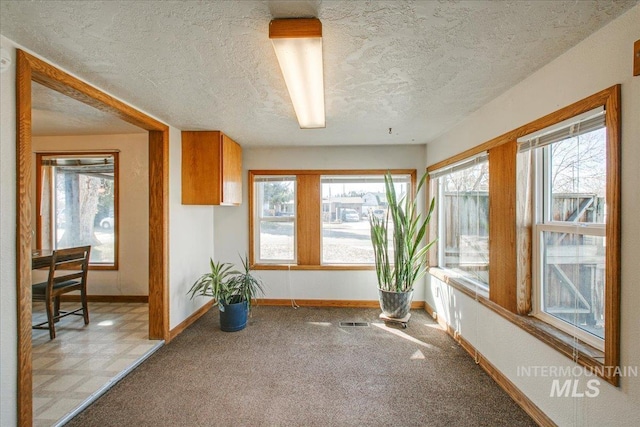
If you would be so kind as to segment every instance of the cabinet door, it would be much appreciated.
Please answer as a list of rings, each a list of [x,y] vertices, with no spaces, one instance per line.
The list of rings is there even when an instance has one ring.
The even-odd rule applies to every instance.
[[[182,131],[182,203],[193,205],[217,205],[221,203],[221,153],[220,132],[214,131]]]
[[[222,164],[222,199],[221,204],[228,205],[240,205],[242,202],[242,150],[240,145],[222,133],[222,148],[221,152]]]

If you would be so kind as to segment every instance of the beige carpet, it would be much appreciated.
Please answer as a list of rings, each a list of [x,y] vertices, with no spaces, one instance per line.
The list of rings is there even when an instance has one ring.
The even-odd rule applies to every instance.
[[[536,425],[472,360],[464,351],[421,310],[414,311],[407,329],[386,326],[378,320],[379,309],[256,307],[247,329],[232,334],[218,330],[218,313],[214,308],[169,344],[164,347],[68,424],[72,426],[325,426],[532,426]],[[341,321],[370,322],[368,327],[339,327]]]

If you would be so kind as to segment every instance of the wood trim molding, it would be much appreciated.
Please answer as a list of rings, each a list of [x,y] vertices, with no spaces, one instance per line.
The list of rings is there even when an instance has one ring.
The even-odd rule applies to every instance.
[[[31,165],[32,161],[31,120],[31,83],[33,75],[31,65],[25,53],[18,49],[17,53],[16,78],[16,122],[17,146],[16,150],[17,196],[17,227],[16,244],[17,248],[16,267],[17,301],[17,345],[18,349],[17,372],[17,409],[18,425],[22,427],[32,426],[32,348],[31,335],[32,309],[31,268],[32,228],[31,219],[32,205],[32,176]]]
[[[516,255],[515,251],[507,252],[499,249],[515,246],[516,236],[516,168],[515,168],[517,149],[516,140],[489,149],[490,168],[489,181],[489,262],[491,283],[508,284],[516,283],[517,272]],[[509,310],[513,312],[517,312],[517,295],[515,286],[489,286],[490,299]]]
[[[606,230],[606,240],[607,248],[605,256],[606,273],[605,280],[606,285],[605,290],[605,366],[618,366],[620,362],[619,350],[620,346],[620,296],[621,274],[621,191],[622,184],[621,175],[621,86],[617,85],[611,88],[605,105],[606,113],[605,117],[607,138],[606,191],[606,213],[607,217]],[[613,376],[607,380],[617,386],[619,381],[619,376]]]
[[[383,175],[389,172],[394,175],[413,175],[413,180],[415,180],[416,170],[414,169],[325,169],[309,169],[303,170],[299,169],[285,170],[281,169],[277,170],[270,170],[250,170],[249,173],[253,175],[304,175]],[[415,187],[415,181],[411,184]]]
[[[509,142],[514,141],[523,136],[543,129],[557,123],[588,111],[601,105],[605,105],[611,94],[619,85],[615,85],[576,102],[566,107],[524,125],[463,152],[429,166],[426,171],[431,172],[461,161],[472,156]]]
[[[375,265],[321,264],[322,253],[321,248],[321,175],[383,175],[389,172],[395,175],[409,175],[410,179],[412,192],[416,193],[416,177],[417,173],[415,169],[352,169],[348,170],[342,169],[314,170],[248,170],[249,220],[249,262],[252,269],[261,270],[375,270]],[[297,259],[296,264],[256,264],[255,232],[254,181],[254,177],[263,175],[268,176],[296,176],[296,207],[297,211],[296,226],[296,243]]]
[[[212,308],[214,304],[214,300],[209,300],[200,308],[193,313],[182,322],[170,331],[169,337],[171,341],[172,340]]]
[[[119,166],[119,152],[99,150],[91,151],[62,151],[50,152],[44,151],[36,153],[36,186],[35,184],[36,191],[36,248],[43,249],[43,238],[42,234],[43,230],[42,221],[51,221],[51,218],[43,218],[41,205],[42,201],[42,161],[43,157],[54,156],[58,155],[71,156],[75,155],[82,156],[90,155],[103,156],[113,156],[114,160],[114,216],[115,220],[114,227],[114,263],[110,264],[89,264],[89,270],[119,270],[119,226],[120,222],[119,211],[119,195],[120,191]],[[53,246],[52,242],[47,242],[47,247]],[[51,192],[47,192],[48,195],[51,196]]]
[[[65,72],[19,49],[19,54],[27,61],[32,71],[32,80],[45,86],[104,112],[108,113],[136,126],[148,130],[163,131],[168,127],[159,121],[141,112],[119,100]]]
[[[480,294],[476,294],[473,290],[453,278],[447,276],[444,271],[433,268],[428,272],[435,277],[468,297],[476,300],[481,304],[551,347],[572,360],[577,356],[577,363],[596,372],[607,371],[602,369],[604,353],[542,321],[530,316],[524,316],[513,313]],[[601,377],[613,385],[618,385],[618,377],[606,376]],[[618,366],[616,365],[604,365],[608,366]]]
[[[380,304],[378,300],[336,300],[314,299],[257,299],[256,306],[290,306],[311,307],[332,307],[355,308],[379,308]],[[424,308],[424,301],[413,301],[411,305],[411,309],[420,309]]]
[[[88,302],[115,303],[148,303],[148,295],[87,295]],[[80,295],[71,295],[67,294],[65,295],[61,295],[60,298],[62,302],[80,302]],[[91,309],[89,307],[89,312]]]
[[[350,264],[336,265],[299,265],[291,264],[293,265],[285,264],[254,264],[250,267],[255,270],[313,270],[336,271],[366,271],[368,270],[375,271],[375,265]]]
[[[640,76],[640,39],[635,41],[633,51],[633,76]]]
[[[296,228],[297,226],[296,237],[297,263],[300,265],[320,265],[321,261],[321,231],[322,227],[321,214],[322,209],[320,175],[298,175],[296,181]]]
[[[126,121],[149,131],[150,159],[149,173],[150,213],[149,238],[150,255],[149,264],[149,314],[150,338],[169,340],[168,268],[168,187],[169,127],[92,86],[23,51],[18,48],[16,68],[16,136],[17,208],[16,265],[17,306],[17,372],[17,413],[19,426],[32,426],[32,414],[31,279],[32,217],[32,187],[31,82],[36,82],[100,110],[114,115]]]
[[[527,414],[540,426],[547,427],[555,427],[556,425],[549,417],[497,368],[469,342],[452,327],[446,321],[442,316],[438,316],[437,311],[432,308],[427,302],[424,302],[425,309],[436,321],[477,363]]]
[[[163,339],[167,344],[170,340],[169,327],[169,307],[168,284],[169,253],[168,244],[169,209],[169,134],[168,128],[164,131],[149,131],[149,281],[149,339]]]
[[[320,20],[316,18],[285,18],[283,19],[273,19],[269,25],[269,38],[322,38],[322,25]]]

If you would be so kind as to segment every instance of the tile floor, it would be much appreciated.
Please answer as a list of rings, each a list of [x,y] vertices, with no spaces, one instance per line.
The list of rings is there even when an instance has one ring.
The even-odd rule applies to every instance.
[[[126,370],[156,349],[161,342],[148,340],[148,305],[143,303],[89,303],[90,324],[85,326],[81,316],[69,316],[60,320],[56,325],[56,338],[50,341],[48,330],[32,330],[33,355],[33,423],[35,427],[57,425],[77,408],[98,396],[110,385],[119,379]],[[43,303],[33,303],[33,323],[47,320]],[[64,303],[61,308],[76,307],[79,303]]]

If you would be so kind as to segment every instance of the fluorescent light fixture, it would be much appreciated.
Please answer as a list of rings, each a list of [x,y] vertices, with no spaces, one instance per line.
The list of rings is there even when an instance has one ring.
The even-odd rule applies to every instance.
[[[324,91],[323,76],[322,45],[322,26],[320,20],[315,19],[275,19],[270,22],[269,31],[269,36],[273,44],[294,108],[300,127],[304,129],[325,127]]]

